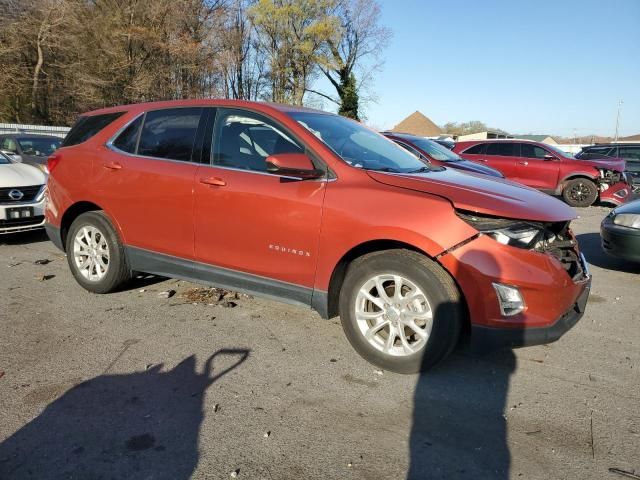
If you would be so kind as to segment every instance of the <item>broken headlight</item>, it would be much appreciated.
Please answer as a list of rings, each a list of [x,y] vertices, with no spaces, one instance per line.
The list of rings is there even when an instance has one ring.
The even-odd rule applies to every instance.
[[[501,244],[513,246],[525,249],[533,249],[541,240],[552,241],[555,236],[552,232],[546,231],[543,225],[539,223],[520,220],[498,218],[476,215],[464,212],[457,212],[458,216],[467,223],[483,234],[489,236]]]

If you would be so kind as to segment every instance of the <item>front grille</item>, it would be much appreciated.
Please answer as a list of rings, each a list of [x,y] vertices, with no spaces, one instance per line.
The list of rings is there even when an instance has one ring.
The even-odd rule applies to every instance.
[[[24,226],[37,225],[43,222],[44,216],[36,216],[28,218],[10,219],[4,219],[0,220],[0,228],[8,228]]]
[[[0,188],[0,203],[21,203],[33,201],[41,190],[44,185],[33,185],[35,186],[14,187],[4,188]],[[16,190],[22,193],[24,195],[19,199],[15,199],[10,196],[10,191]]]

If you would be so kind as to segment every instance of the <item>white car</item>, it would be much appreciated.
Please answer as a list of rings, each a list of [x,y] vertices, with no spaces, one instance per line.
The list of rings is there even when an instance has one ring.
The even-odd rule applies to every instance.
[[[0,234],[5,234],[44,228],[44,211],[47,176],[44,170],[31,165],[16,162],[0,152]]]

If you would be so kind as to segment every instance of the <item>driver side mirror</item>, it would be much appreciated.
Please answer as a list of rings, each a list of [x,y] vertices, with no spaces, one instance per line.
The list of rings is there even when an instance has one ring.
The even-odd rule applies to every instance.
[[[292,177],[302,179],[315,179],[325,176],[325,171],[316,168],[311,160],[306,154],[298,153],[282,153],[268,156],[266,160],[267,172],[278,175]]]

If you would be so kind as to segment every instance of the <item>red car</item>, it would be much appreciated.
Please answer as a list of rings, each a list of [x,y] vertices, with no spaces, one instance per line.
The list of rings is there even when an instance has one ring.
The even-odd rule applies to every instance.
[[[587,267],[569,227],[575,211],[554,198],[504,180],[431,167],[381,135],[349,119],[315,110],[241,101],[195,100],[132,105],[106,109],[82,115],[65,140],[64,144],[50,159],[46,227],[51,240],[67,253],[70,270],[80,285],[94,293],[106,293],[122,287],[135,271],[175,277],[256,294],[314,308],[326,319],[339,315],[348,339],[362,356],[382,368],[399,372],[416,372],[434,365],[450,352],[464,332],[476,345],[519,346],[553,342],[576,323],[584,311],[591,283]]]
[[[625,161],[618,159],[588,160],[577,159],[559,149],[543,143],[523,140],[488,140],[486,141],[468,141],[458,142],[453,150],[463,158],[490,166],[500,171],[506,178],[553,195],[561,195],[568,204],[575,207],[588,207],[598,200],[602,203],[620,205],[631,198],[632,189],[625,173]]]

